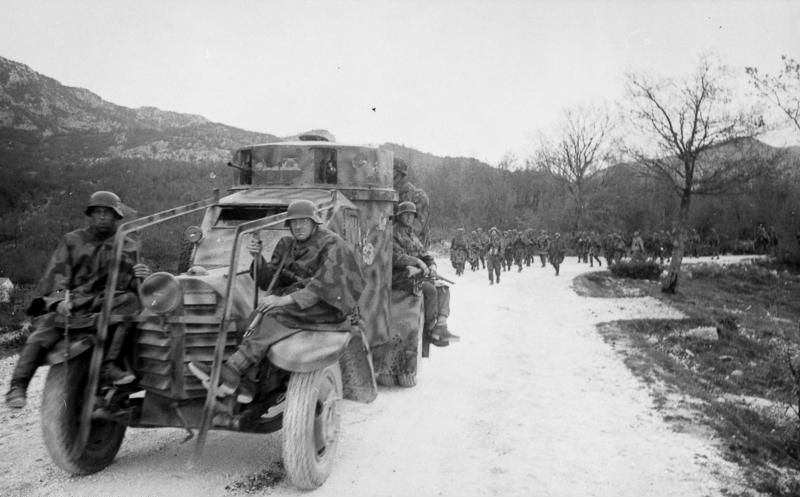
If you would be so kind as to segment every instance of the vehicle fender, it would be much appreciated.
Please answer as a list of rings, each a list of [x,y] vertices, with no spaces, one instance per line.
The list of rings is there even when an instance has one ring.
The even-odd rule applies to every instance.
[[[64,362],[68,359],[73,359],[83,354],[92,349],[95,343],[95,337],[92,335],[84,335],[76,337],[70,337],[69,344],[69,350],[66,354],[67,342],[63,338],[48,352],[46,360],[49,365],[59,364]]]
[[[343,395],[344,399],[365,403],[372,402],[377,396],[377,387],[376,378],[372,356],[363,328],[359,326],[355,330],[344,352],[339,360],[343,384]]]
[[[337,362],[344,352],[351,337],[350,329],[337,331],[299,331],[272,345],[268,351],[267,356],[268,360],[277,367],[291,372],[306,373],[321,369]]]

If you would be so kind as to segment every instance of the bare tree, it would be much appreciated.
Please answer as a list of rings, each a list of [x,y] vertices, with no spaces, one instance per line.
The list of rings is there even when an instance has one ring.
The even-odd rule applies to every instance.
[[[783,112],[800,131],[800,62],[783,54],[781,58],[784,66],[781,72],[776,76],[759,73],[755,67],[746,67],[746,73],[750,76],[750,81],[760,95],[768,99]]]
[[[752,112],[735,112],[732,101],[733,92],[729,69],[705,55],[701,60],[694,74],[680,81],[669,79],[655,81],[645,76],[634,74],[627,75],[627,91],[632,123],[651,146],[629,147],[628,151],[649,173],[662,179],[670,185],[680,200],[674,223],[675,241],[668,275],[661,286],[664,293],[674,293],[678,284],[679,272],[684,252],[692,195],[721,193],[746,182],[757,174],[759,161],[750,161],[752,141],[743,139],[754,136],[761,120]]]
[[[578,230],[582,228],[587,203],[586,180],[606,164],[610,156],[611,134],[614,127],[610,115],[605,108],[585,105],[565,110],[561,120],[550,137],[540,132],[539,147],[531,161],[537,167],[546,171],[566,187],[574,203],[575,210],[573,222],[574,229]]]
[[[506,151],[498,163],[497,168],[503,171],[507,171],[512,170],[517,168],[518,162],[518,157],[514,152],[510,151]]]

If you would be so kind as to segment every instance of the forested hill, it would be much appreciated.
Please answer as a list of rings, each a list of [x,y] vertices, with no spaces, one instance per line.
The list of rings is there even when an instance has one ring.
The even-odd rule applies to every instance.
[[[60,235],[83,224],[83,205],[91,192],[102,188],[116,191],[142,215],[207,197],[215,186],[223,191],[231,184],[233,172],[225,166],[233,149],[250,144],[278,141],[275,135],[248,131],[212,122],[201,116],[160,110],[152,107],[133,109],[114,104],[85,89],[69,87],[20,63],[0,57],[0,277],[7,276],[18,282],[35,281]],[[442,158],[397,145],[387,145],[416,166],[412,174],[458,160],[477,163],[487,171],[493,169],[472,159]],[[152,252],[164,255],[156,263],[169,267],[170,253],[175,251],[181,237],[181,225],[163,229],[159,239],[151,242]]]

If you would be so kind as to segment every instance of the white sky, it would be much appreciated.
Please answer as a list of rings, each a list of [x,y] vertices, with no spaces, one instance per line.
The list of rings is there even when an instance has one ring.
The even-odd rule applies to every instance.
[[[71,86],[85,87],[113,103],[130,107],[148,106],[205,116],[210,120],[254,131],[288,135],[313,128],[326,128],[342,142],[365,143],[397,142],[439,155],[467,155],[495,164],[508,149],[523,156],[537,130],[552,127],[564,107],[599,99],[620,99],[626,70],[675,77],[694,69],[701,51],[716,50],[733,67],[755,66],[773,74],[779,67],[782,53],[800,59],[800,1],[755,0],[751,1],[590,1],[498,0],[226,1],[0,0],[0,54]]]

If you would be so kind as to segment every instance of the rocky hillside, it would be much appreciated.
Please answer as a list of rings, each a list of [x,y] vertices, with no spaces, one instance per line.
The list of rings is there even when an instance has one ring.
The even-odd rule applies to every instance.
[[[203,116],[164,111],[151,107],[132,109],[108,102],[86,89],[65,86],[53,79],[36,72],[26,65],[0,57],[0,163],[6,154],[86,164],[115,158],[144,159],[190,162],[227,160],[232,149],[245,144],[275,141],[276,136],[248,131],[208,121]]]

